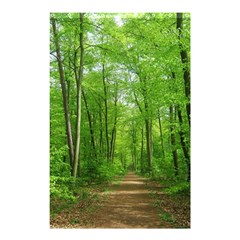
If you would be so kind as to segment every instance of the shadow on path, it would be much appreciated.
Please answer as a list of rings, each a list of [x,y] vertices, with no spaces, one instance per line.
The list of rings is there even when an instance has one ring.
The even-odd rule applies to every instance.
[[[160,219],[157,214],[157,209],[153,205],[153,203],[145,184],[145,179],[138,176],[131,172],[123,179],[123,180],[119,186],[113,188],[108,199],[104,203],[103,207],[96,213],[94,215],[94,226],[91,226],[91,228],[171,228],[170,224]]]

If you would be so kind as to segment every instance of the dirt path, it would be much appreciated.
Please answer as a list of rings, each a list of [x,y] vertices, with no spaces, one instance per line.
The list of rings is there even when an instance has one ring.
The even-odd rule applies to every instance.
[[[170,224],[160,219],[157,213],[157,209],[153,206],[153,202],[149,195],[148,191],[145,184],[145,179],[137,176],[133,173],[130,172],[123,180],[120,185],[114,188],[110,195],[104,203],[102,208],[94,214],[94,224],[91,228],[171,228]]]

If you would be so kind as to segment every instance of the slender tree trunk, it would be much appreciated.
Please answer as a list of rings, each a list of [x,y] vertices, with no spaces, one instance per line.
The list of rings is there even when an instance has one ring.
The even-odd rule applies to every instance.
[[[103,129],[102,118],[102,114],[101,99],[99,102],[99,120],[100,124],[99,137],[99,152],[101,157],[103,157],[103,151],[104,153],[103,144]]]
[[[173,121],[174,117],[173,106],[172,104],[170,107],[170,128],[171,140],[172,150],[173,160],[175,172],[175,176],[178,176],[179,172],[178,165],[178,157],[176,147],[176,136],[175,138],[173,123],[175,122]]]
[[[78,168],[80,169],[80,141],[81,121],[81,98],[83,74],[83,66],[84,56],[83,37],[83,18],[84,14],[82,13],[80,13],[80,62],[79,75],[77,86],[77,120],[76,135],[75,154],[74,165],[73,172],[73,176],[76,177]]]
[[[116,93],[114,101],[114,123],[111,136],[110,149],[110,159],[112,163],[113,161],[114,157],[115,145],[116,137],[116,133],[117,117],[117,103],[118,99],[117,96],[118,92],[117,91],[117,86],[116,88]]]
[[[131,133],[132,139],[132,150],[131,148],[132,152],[132,157],[134,165],[134,170],[137,170],[137,158],[136,154],[137,156],[136,149],[137,140],[136,137],[136,130],[133,122],[132,125]]]
[[[107,160],[110,161],[110,149],[109,145],[108,128],[108,112],[107,95],[107,88],[105,80],[105,67],[103,63],[102,68],[102,78],[104,90],[104,97],[105,113],[105,128],[106,144]]]
[[[141,131],[141,173],[145,172],[144,171],[144,128],[142,128]]]
[[[89,126],[90,135],[91,143],[92,148],[95,159],[97,159],[97,155],[95,143],[94,131],[93,128],[92,119],[89,109],[88,104],[84,90],[82,88],[82,96],[84,100],[85,105],[87,113],[88,120]]]
[[[186,104],[186,109],[188,118],[189,126],[191,125],[191,115],[190,96],[190,72],[188,66],[189,63],[188,58],[187,51],[184,49],[181,41],[182,35],[183,23],[182,25],[183,18],[182,13],[177,13],[177,26],[178,34],[179,44],[181,59],[183,65],[184,79],[185,91],[185,95],[188,101]]]
[[[131,148],[131,152],[132,166],[133,166],[132,169],[135,170],[135,163],[134,158],[133,147]]]
[[[144,99],[145,109],[146,117],[145,121],[146,131],[146,142],[147,150],[148,162],[148,166],[150,173],[152,170],[152,123],[150,118],[149,117],[149,109],[147,100],[146,95]]]
[[[70,163],[71,167],[73,167],[74,159],[74,147],[72,134],[71,123],[69,114],[68,101],[67,92],[66,88],[65,79],[63,67],[62,60],[60,52],[60,49],[58,41],[58,36],[56,27],[56,23],[55,18],[52,18],[52,24],[54,39],[55,46],[56,50],[58,66],[60,78],[61,87],[62,91],[63,102],[64,112],[66,127],[67,136],[69,152]]]
[[[113,162],[114,156],[115,147],[116,135],[116,126],[114,122],[114,126],[112,130],[110,145],[110,158],[111,162]]]
[[[149,119],[145,119],[146,135],[146,140],[147,150],[148,162],[148,166],[150,173],[152,169],[152,136],[151,121]]]
[[[163,158],[164,160],[165,158],[164,144],[163,139],[162,127],[161,120],[160,111],[158,108],[158,118],[160,133],[160,140],[162,148]]]
[[[67,86],[67,100],[69,105],[70,97],[70,89],[71,83],[70,85],[70,80],[66,80]]]
[[[144,103],[144,112],[139,103],[135,91],[134,94],[135,99],[137,106],[138,104],[139,109],[142,114],[145,114],[145,119],[146,137],[146,144],[148,163],[148,171],[151,172],[152,172],[152,122],[150,117],[148,99],[147,88],[146,83],[146,79],[141,77],[138,73],[138,75],[140,80]]]
[[[180,130],[179,132],[181,144],[185,159],[188,169],[188,181],[190,181],[191,175],[190,157],[189,150],[185,141],[184,133],[183,132],[182,128],[183,122],[181,110],[178,105],[177,109],[179,122],[180,124]]]
[[[135,171],[137,171],[137,158],[136,145],[136,139],[135,139],[134,140],[133,151],[134,159],[135,167]],[[135,138],[135,135],[134,137]]]
[[[144,103],[145,117],[146,135],[146,142],[148,161],[148,169],[151,173],[152,171],[152,122],[150,118],[149,101],[148,99],[149,95],[148,93],[146,79],[144,78],[140,78],[140,75],[139,77],[142,84],[142,90]]]

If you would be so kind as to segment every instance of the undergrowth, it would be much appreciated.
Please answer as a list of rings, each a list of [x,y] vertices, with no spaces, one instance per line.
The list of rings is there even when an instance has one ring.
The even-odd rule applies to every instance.
[[[101,169],[96,177],[92,180],[92,176],[83,175],[83,177],[79,178],[68,177],[50,176],[50,216],[53,217],[63,210],[71,207],[76,204],[80,204],[80,209],[90,206],[92,202],[99,200],[99,192],[107,192],[109,183],[113,180],[114,174],[118,173],[119,176],[123,176],[126,172],[116,171],[112,171],[111,174],[106,173],[105,169]]]
[[[181,181],[165,179],[162,181],[159,179],[155,180],[154,182],[152,178],[150,178],[147,184],[149,192],[151,197],[154,201],[154,205],[157,209],[159,217],[163,220],[172,224],[174,228],[190,228],[190,182],[185,181]]]

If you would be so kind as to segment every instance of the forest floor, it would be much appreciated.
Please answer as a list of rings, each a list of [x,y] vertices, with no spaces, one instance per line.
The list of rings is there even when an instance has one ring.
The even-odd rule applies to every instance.
[[[65,210],[52,219],[50,224],[51,228],[190,228],[190,212],[189,203],[185,204],[185,208],[181,203],[179,206],[179,199],[175,200],[168,197],[162,191],[162,186],[130,172],[123,179],[120,184],[118,183],[112,184],[107,192],[99,192],[97,200],[93,201],[92,204],[87,207],[88,211],[81,210],[81,206],[76,204],[70,209]],[[162,198],[165,201],[158,201]],[[184,198],[184,203],[186,202]]]

